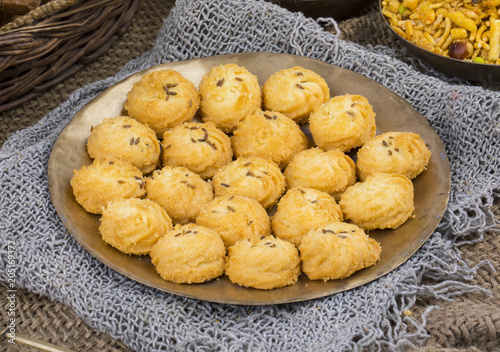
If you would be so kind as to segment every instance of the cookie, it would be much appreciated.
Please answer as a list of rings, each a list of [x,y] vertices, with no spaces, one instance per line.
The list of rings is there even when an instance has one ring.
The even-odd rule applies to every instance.
[[[245,239],[257,239],[263,236],[267,236],[271,234],[269,217],[266,211],[260,203],[253,199],[238,195],[228,195],[217,197],[203,208],[196,219],[196,224],[210,228],[220,234],[227,248],[233,245],[240,240]]]
[[[143,174],[151,172],[159,165],[160,159],[160,144],[154,131],[150,128],[134,119],[127,116],[118,116],[113,118],[105,119],[96,126],[92,128],[91,133],[87,141],[87,149],[90,157],[94,159],[102,159],[106,157],[111,156],[130,163],[134,166],[140,169]]]
[[[355,225],[341,222],[335,222],[311,231],[305,235],[299,247],[302,270],[310,280],[322,280],[326,281],[346,278],[360,270],[372,266],[379,260],[381,252],[380,244],[368,236],[362,229]]]
[[[101,159],[95,159],[89,166],[82,166],[80,170],[75,170],[70,182],[76,201],[88,212],[96,214],[101,214],[103,209],[109,201],[127,198],[140,197],[145,194],[145,184],[142,173],[140,170],[129,163],[112,157]]]
[[[282,114],[277,112],[259,110],[253,114],[246,116],[238,125],[231,138],[231,143],[236,157],[260,157],[270,159],[283,169],[297,153],[307,149],[308,143],[307,138],[298,125],[294,121]]]
[[[329,150],[338,148],[345,152],[362,145],[374,137],[376,132],[375,113],[371,105],[365,97],[358,95],[345,94],[345,95],[333,97],[326,103],[315,109],[311,114],[309,118],[309,127],[314,141],[317,146],[324,150]]]
[[[417,176],[425,170],[430,160],[431,152],[428,148],[423,140],[418,134],[409,132],[388,132],[375,137],[358,150],[356,164],[358,177],[361,181],[365,180],[368,175],[378,172],[400,174],[412,179]]]
[[[200,111],[204,122],[213,122],[218,128],[227,133],[231,132],[236,128],[239,121],[247,115],[251,114],[261,107],[261,91],[258,78],[245,68],[232,63],[214,67],[203,76],[199,86],[199,90],[201,97]]]
[[[202,283],[216,278],[223,274],[225,263],[225,249],[223,241],[217,233],[207,228],[192,223],[184,225],[177,225],[157,242],[153,247],[150,254],[152,262],[160,276],[165,280],[181,284],[187,284]]]
[[[357,225],[366,231],[376,229],[394,229],[398,227],[411,217],[414,211],[414,189],[411,180],[402,175],[394,174],[375,173],[367,177],[364,182],[359,182],[349,188],[343,193],[339,202],[345,219]]]
[[[259,289],[268,290],[295,284],[300,273],[300,260],[298,252],[295,246],[288,242],[272,236],[266,236],[256,241],[246,240],[242,240],[229,248],[226,260],[225,273],[231,282],[241,286]]]
[[[212,183],[214,188],[215,196],[234,195],[242,195],[256,200],[266,209],[274,205],[285,190],[285,179],[278,166],[270,160],[257,157],[251,157],[249,158],[239,158],[220,169],[212,179]]]
[[[110,245],[124,253],[128,254],[143,255],[149,254],[154,244],[169,231],[172,231],[172,221],[164,209],[156,203],[148,199],[131,198],[112,201],[107,204],[103,211],[100,221],[99,231],[103,240]]]
[[[192,122],[179,125],[164,133],[162,143],[163,150],[162,157],[163,165],[176,166],[182,166],[198,174],[204,179],[211,178],[223,166],[232,161],[233,153],[230,140],[228,136],[220,130],[216,128],[213,123],[196,123]]]
[[[277,212],[272,216],[271,221],[273,234],[277,237],[290,242],[297,246],[299,245],[304,235],[311,230],[332,222],[338,222],[343,220],[341,209],[333,197],[324,192],[309,188],[292,188],[286,192],[277,204]]]
[[[176,126],[181,123],[191,121],[199,107],[200,101],[199,93],[195,85],[175,70],[161,70],[148,73],[141,77],[139,81],[134,84],[132,89],[128,93],[124,108],[128,113],[128,115],[142,123],[146,124],[154,130],[158,138],[162,138],[164,132],[168,129]]]
[[[311,148],[297,154],[285,170],[284,173],[288,189],[300,187],[305,188],[313,188],[328,193],[338,200],[342,192],[348,187],[352,185],[356,182],[356,173],[355,164],[353,160],[339,149],[335,149],[327,151],[317,148]]]
[[[263,104],[264,108],[268,110],[280,112],[292,119],[299,124],[307,123],[310,114],[314,109],[328,101],[330,97],[330,90],[325,80],[318,74],[311,70],[296,66],[288,69],[281,70],[273,74],[267,79],[262,88]]]
[[[146,189],[147,197],[161,205],[167,212],[175,224],[184,224],[195,220],[203,206],[213,200],[213,191],[212,186],[198,175],[183,167],[177,167],[165,166],[160,170],[155,170],[151,177],[146,177]]]

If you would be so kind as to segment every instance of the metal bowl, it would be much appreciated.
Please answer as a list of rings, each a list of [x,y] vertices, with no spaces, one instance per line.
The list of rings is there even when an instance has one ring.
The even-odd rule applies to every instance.
[[[443,73],[451,77],[463,79],[489,86],[500,86],[500,65],[484,64],[471,62],[457,59],[437,54],[424,49],[410,42],[402,37],[395,31],[394,31],[386,17],[382,13],[382,1],[379,0],[379,13],[385,23],[390,30],[399,40],[403,46],[407,48],[412,54],[438,71]]]
[[[368,4],[373,2],[375,0],[351,0],[349,1],[343,0],[269,0],[269,2],[277,4],[294,12],[301,12],[310,17],[332,17],[337,19],[350,17],[358,13],[365,8]]]

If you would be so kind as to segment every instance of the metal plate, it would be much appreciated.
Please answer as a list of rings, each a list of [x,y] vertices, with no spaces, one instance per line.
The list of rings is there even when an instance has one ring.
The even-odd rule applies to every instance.
[[[379,13],[384,22],[393,34],[397,37],[401,44],[405,47],[414,55],[437,70],[451,77],[463,79],[473,82],[479,83],[486,86],[500,86],[500,65],[476,63],[457,59],[437,54],[422,48],[412,43],[399,35],[390,25],[387,19],[382,13],[382,1],[379,1]]]
[[[257,305],[285,303],[312,299],[329,295],[354,288],[372,281],[388,273],[406,261],[427,239],[439,223],[448,201],[450,186],[450,168],[443,144],[424,116],[415,111],[409,103],[385,87],[359,74],[317,60],[286,54],[258,53],[244,53],[189,60],[165,64],[133,75],[104,91],[75,115],[57,139],[50,156],[48,170],[50,194],[54,205],[63,223],[76,240],[93,256],[111,268],[132,279],[149,286],[175,294],[208,301],[234,304]],[[175,69],[198,86],[203,74],[215,65],[233,63],[243,66],[258,76],[261,86],[273,72],[297,65],[315,71],[326,80],[333,96],[349,93],[363,95],[370,101],[376,113],[377,134],[390,131],[408,131],[420,134],[428,145],[432,155],[428,169],[414,180],[415,194],[415,216],[396,230],[370,231],[371,236],[381,243],[382,251],[380,260],[376,265],[358,272],[346,279],[326,282],[308,280],[303,274],[296,285],[267,291],[240,287],[231,283],[225,276],[207,283],[190,285],[176,284],[161,279],[148,257],[132,256],[122,253],[103,242],[98,231],[99,217],[88,213],[75,201],[70,184],[73,171],[91,163],[86,150],[86,141],[90,134],[90,127],[98,124],[102,119],[123,114],[122,108],[127,93],[135,82],[145,73],[161,69]]]

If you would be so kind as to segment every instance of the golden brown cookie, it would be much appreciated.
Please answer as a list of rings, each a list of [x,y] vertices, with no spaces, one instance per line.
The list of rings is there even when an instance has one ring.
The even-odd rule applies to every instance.
[[[307,138],[298,125],[294,121],[282,114],[277,112],[259,110],[252,114],[244,117],[231,137],[231,141],[236,157],[260,157],[269,159],[276,163],[280,168],[284,168],[296,154],[307,148],[308,144]]]
[[[232,195],[242,195],[256,200],[266,209],[274,205],[285,190],[285,179],[278,166],[270,160],[257,157],[251,157],[249,158],[239,158],[220,169],[213,178],[212,183],[214,188],[215,196]]]
[[[298,187],[318,189],[333,196],[338,200],[342,192],[349,186],[353,185],[356,181],[356,175],[355,164],[353,160],[339,149],[335,149],[327,151],[317,148],[312,148],[298,153],[285,170],[284,174],[288,188],[294,188]]]
[[[151,177],[146,177],[146,187],[147,197],[161,205],[167,212],[175,224],[184,224],[195,220],[203,206],[213,200],[213,190],[211,184],[205,181],[198,175],[183,167],[177,167],[165,166],[160,170],[156,170]]]
[[[268,110],[280,112],[297,122],[301,124],[307,122],[310,114],[314,109],[328,101],[330,97],[330,90],[325,80],[318,74],[308,69],[296,66],[279,71],[273,74],[267,79],[262,88],[263,102],[264,109]]]
[[[217,197],[203,208],[196,219],[196,224],[210,228],[220,234],[225,244],[226,248],[233,245],[240,240],[245,239],[257,239],[263,236],[267,236],[271,234],[269,217],[266,211],[259,202],[250,198],[238,195],[228,195]]]
[[[343,220],[343,216],[340,207],[332,196],[326,193],[310,188],[292,188],[287,191],[277,204],[277,210],[271,219],[273,233],[277,237],[290,242],[297,246],[299,245],[304,235],[311,230],[332,222],[338,222]]]
[[[233,152],[230,140],[228,136],[220,130],[216,128],[213,123],[196,123],[192,122],[179,125],[164,133],[162,144],[163,149],[162,158],[163,165],[176,166],[183,166],[196,173],[204,179],[210,178],[223,166],[232,161]]]
[[[402,175],[394,174],[375,173],[367,177],[364,182],[359,182],[348,188],[342,195],[339,203],[341,207],[345,219],[357,225],[366,231],[376,229],[396,228],[403,224],[406,220],[412,216],[414,209],[414,189],[411,180]]]
[[[157,242],[153,247],[150,254],[154,265],[157,271],[163,279],[177,283],[184,283],[189,284],[206,282],[216,278],[223,274],[225,263],[225,249],[224,244],[221,238],[216,232],[204,227],[192,223],[184,225],[177,225]]]
[[[423,140],[418,134],[409,132],[388,132],[375,137],[369,141],[358,151],[356,164],[358,177],[361,181],[365,180],[368,175],[378,172],[400,174],[412,179],[425,170],[430,160],[431,152],[428,148]]]
[[[200,101],[199,92],[192,82],[182,76],[179,72],[172,70],[162,70],[150,72],[144,75],[133,87],[127,95],[127,99],[124,106],[130,116],[142,123],[146,124],[154,130],[160,139],[165,131],[181,123],[191,121],[199,107]]]
[[[376,115],[367,99],[363,96],[346,94],[347,95],[337,96],[332,98],[326,103],[314,110],[311,114],[309,120],[309,127],[315,143],[320,148],[324,150],[329,150],[338,148],[345,152],[362,145],[374,137],[376,132],[375,115]]]
[[[148,199],[131,198],[112,201],[104,208],[100,222],[99,231],[104,241],[124,253],[131,254],[142,255],[149,254],[153,245],[170,230],[172,230],[172,221],[164,209],[155,202]]]
[[[357,271],[372,266],[379,260],[381,252],[381,248],[378,242],[368,237],[362,229],[355,225],[341,222],[335,222],[311,231],[305,235],[299,247],[300,255],[302,266],[302,271],[312,280],[333,280],[345,278],[350,276]]]
[[[105,119],[99,124],[92,128],[90,136],[87,141],[87,149],[91,158],[96,159],[101,159],[110,156],[129,162],[134,166],[140,169],[143,174],[151,172],[159,165],[160,157],[160,144],[154,131],[150,128],[134,119],[127,116],[119,116],[113,118]]]
[[[199,87],[201,98],[200,111],[204,122],[213,121],[218,128],[227,133],[233,131],[241,119],[247,115],[251,114],[261,107],[261,89],[257,77],[251,73],[245,68],[232,63],[214,67],[202,77]]]
[[[145,183],[141,171],[129,163],[112,157],[102,159],[96,159],[89,165],[75,171],[70,183],[76,200],[88,213],[101,214],[103,209],[109,201],[126,198],[140,197],[145,194]]]
[[[267,290],[295,284],[300,273],[300,261],[299,254],[295,246],[288,242],[272,236],[268,236],[256,241],[246,240],[242,240],[229,248],[226,264],[225,273],[233,283],[241,286]]]

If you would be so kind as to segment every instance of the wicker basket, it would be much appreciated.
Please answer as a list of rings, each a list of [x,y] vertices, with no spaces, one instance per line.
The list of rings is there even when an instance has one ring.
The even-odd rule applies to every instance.
[[[130,24],[141,0],[53,0],[44,5],[0,28],[0,112],[13,108],[32,98],[71,75],[107,51],[112,44],[122,35]]]

